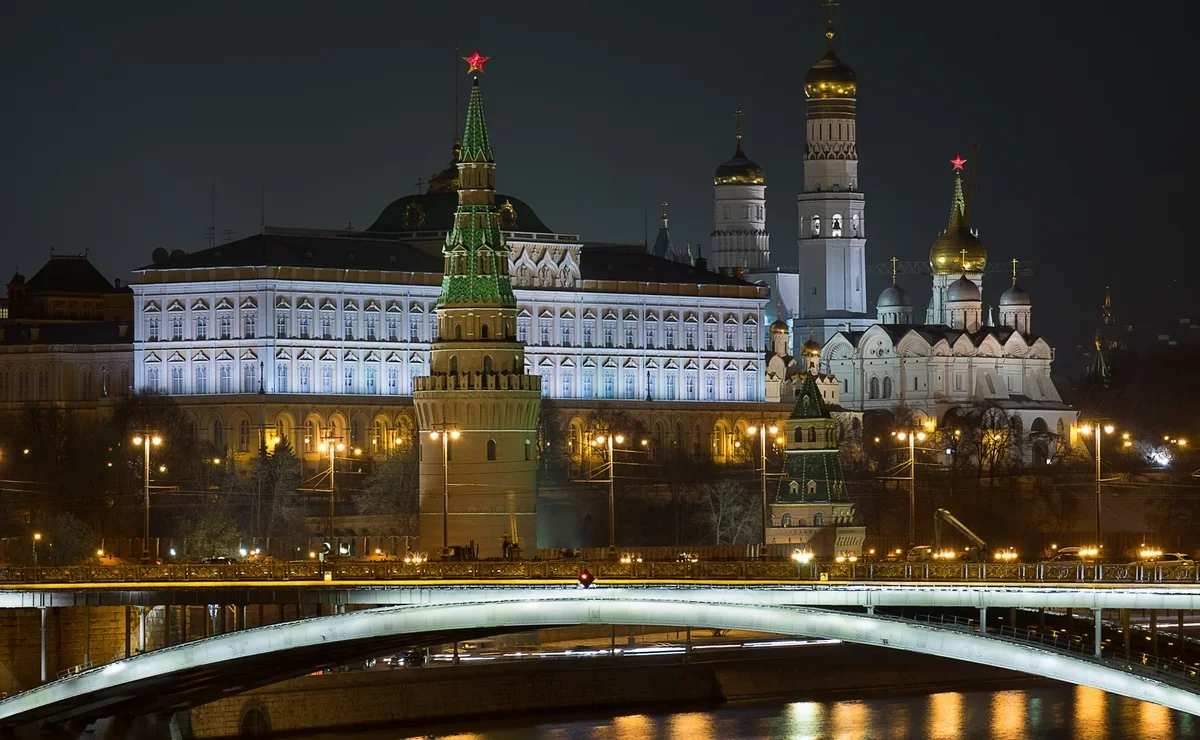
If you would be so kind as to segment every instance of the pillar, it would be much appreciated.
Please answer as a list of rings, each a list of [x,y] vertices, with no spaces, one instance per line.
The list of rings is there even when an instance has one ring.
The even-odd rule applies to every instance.
[[[1126,659],[1131,659],[1131,638],[1129,624],[1129,609],[1121,609],[1120,614],[1121,628],[1124,640],[1124,650]]]
[[[247,617],[248,606],[244,604],[237,607],[238,613],[237,621],[240,623],[236,628],[240,630],[244,630],[248,628]]]
[[[164,636],[163,647],[171,647],[171,605],[164,605]]]
[[[83,606],[84,620],[84,641],[82,665],[86,668],[90,666],[90,605]]]
[[[459,662],[459,644],[456,640],[453,645],[453,664],[458,666]]]
[[[46,683],[48,679],[47,642],[47,617],[48,607],[39,607],[40,617],[40,680],[42,684]]]
[[[142,654],[146,652],[146,628],[148,607],[144,606],[139,608],[139,650]]]
[[[131,657],[131,636],[130,632],[131,610],[130,606],[125,606],[124,653],[124,657],[127,659]]]
[[[1157,657],[1159,653],[1158,642],[1158,633],[1157,610],[1152,608],[1149,612],[1149,620],[1151,641],[1152,645],[1152,654]]]
[[[689,625],[686,632],[686,639],[684,661],[686,663],[690,663],[692,649],[691,628]]]
[[[1010,607],[1010,627],[1015,630],[1017,626],[1017,607]]]
[[[1177,651],[1181,658],[1186,648],[1186,640],[1184,636],[1184,610],[1178,610],[1178,647]]]
[[[986,633],[987,629],[987,607],[982,605],[979,609],[979,631],[982,633]]]
[[[1073,619],[1073,609],[1069,608],[1066,611],[1066,633],[1069,639],[1072,633]]]
[[[1094,654],[1097,658],[1101,657],[1102,641],[1102,610],[1096,608],[1094,611],[1095,632],[1094,637]]]
[[[875,612],[875,605],[866,605],[866,612],[868,616],[874,616]]]
[[[1044,631],[1045,629],[1045,608],[1041,606],[1038,610],[1039,630]]]

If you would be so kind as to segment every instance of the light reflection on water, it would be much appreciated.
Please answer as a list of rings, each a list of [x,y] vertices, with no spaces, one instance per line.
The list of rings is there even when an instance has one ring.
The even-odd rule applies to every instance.
[[[411,728],[306,735],[307,740],[598,740],[860,740],[924,740],[928,738],[994,738],[998,740],[1123,740],[1127,738],[1153,738],[1157,740],[1200,739],[1200,720],[1159,706],[1109,695],[1093,689],[1066,686],[1012,691],[946,692],[924,696],[896,696],[844,701],[802,701],[783,704],[753,704],[725,706],[703,711],[622,714],[617,716],[552,717],[540,722],[534,712],[526,719],[474,722],[414,732]]]

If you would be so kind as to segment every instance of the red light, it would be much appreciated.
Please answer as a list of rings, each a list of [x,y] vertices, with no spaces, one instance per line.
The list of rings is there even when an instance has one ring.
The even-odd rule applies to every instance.
[[[954,160],[950,160],[955,170],[962,170],[964,165],[967,161],[957,154]]]
[[[484,72],[484,65],[489,59],[489,57],[482,56],[476,48],[472,55],[463,58],[469,65],[468,74],[475,72],[475,71]]]
[[[581,586],[585,588],[589,587],[595,581],[593,574],[591,574],[589,570],[585,569],[580,572],[578,579]]]

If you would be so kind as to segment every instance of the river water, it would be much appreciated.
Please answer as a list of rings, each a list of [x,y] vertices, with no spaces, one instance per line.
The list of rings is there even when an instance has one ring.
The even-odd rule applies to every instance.
[[[920,696],[900,696],[838,701],[806,701],[723,706],[709,710],[559,716],[459,724],[425,728],[404,727],[358,733],[314,734],[308,740],[571,740],[816,740],[943,740],[989,738],[996,740],[1095,740],[1200,738],[1200,718],[1087,688],[1063,686],[1023,690],[938,693]]]

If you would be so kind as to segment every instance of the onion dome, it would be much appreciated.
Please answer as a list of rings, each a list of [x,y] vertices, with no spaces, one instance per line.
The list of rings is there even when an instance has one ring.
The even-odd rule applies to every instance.
[[[986,251],[982,243],[971,231],[965,221],[965,201],[963,197],[961,176],[956,169],[955,193],[952,205],[952,212],[948,227],[935,241],[930,252],[930,264],[934,274],[947,275],[964,271],[983,272],[986,265]]]
[[[765,174],[763,169],[760,165],[746,157],[741,146],[741,134],[737,138],[737,146],[733,157],[723,163],[716,169],[714,177],[714,185],[765,185]]]
[[[981,295],[978,286],[964,275],[950,285],[947,292],[947,301],[981,301]]]
[[[838,58],[833,47],[834,30],[831,22],[826,31],[826,54],[806,74],[804,84],[806,97],[810,100],[820,100],[834,98],[856,98],[856,73]]]
[[[801,356],[805,358],[819,358],[821,351],[821,345],[814,339],[811,337],[802,345]]]
[[[1031,300],[1029,294],[1014,283],[1014,285],[1002,293],[999,302],[1000,307],[1010,307],[1031,306]]]
[[[770,334],[786,334],[790,331],[787,322],[780,318],[770,324],[769,328]]]
[[[893,284],[884,290],[880,295],[877,302],[877,308],[881,309],[898,308],[907,308],[913,306],[907,291],[895,284]]]

